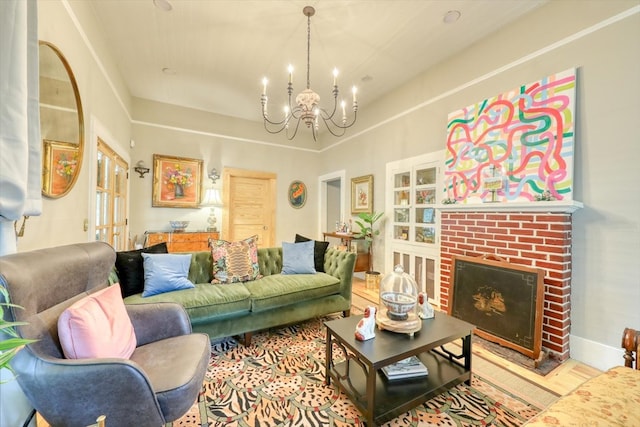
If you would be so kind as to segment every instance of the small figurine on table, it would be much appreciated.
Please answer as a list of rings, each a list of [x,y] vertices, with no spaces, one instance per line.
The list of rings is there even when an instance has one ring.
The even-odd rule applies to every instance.
[[[364,316],[358,323],[356,327],[355,334],[355,338],[360,341],[365,341],[371,339],[375,337],[375,318],[376,308],[373,306],[368,306],[364,312]]]
[[[418,296],[418,316],[422,319],[429,319],[435,316],[434,310],[428,300],[428,296],[427,296],[426,292],[420,292]]]

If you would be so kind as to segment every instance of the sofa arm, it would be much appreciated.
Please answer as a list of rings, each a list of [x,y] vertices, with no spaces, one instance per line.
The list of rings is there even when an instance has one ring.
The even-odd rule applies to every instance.
[[[111,425],[130,425],[135,420],[136,426],[163,426],[165,421],[149,380],[134,362],[124,359],[61,359],[36,357],[28,347],[20,351],[11,362],[18,382],[35,408],[44,416],[51,425],[65,425],[84,426],[93,424],[98,416],[106,414]]]
[[[352,287],[352,282],[356,259],[356,253],[345,251],[340,251],[334,248],[329,248],[325,254],[324,266],[325,272],[339,279],[341,288],[340,292],[347,300],[351,301]]]
[[[135,331],[138,346],[176,336],[185,335],[192,333],[190,321],[185,309],[178,303],[165,303],[133,304],[125,305]]]

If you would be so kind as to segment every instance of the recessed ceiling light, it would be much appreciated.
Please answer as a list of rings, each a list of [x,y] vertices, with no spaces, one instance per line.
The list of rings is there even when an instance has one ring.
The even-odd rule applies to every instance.
[[[461,12],[457,10],[453,10],[446,12],[443,18],[443,22],[447,24],[450,24],[456,22],[461,16]]]
[[[168,67],[166,67],[162,69],[162,71],[163,73],[169,75],[174,75],[176,74],[176,70]]]
[[[158,8],[164,11],[168,11],[167,12],[172,10],[172,6],[169,2],[168,0],[153,0],[154,5]]]

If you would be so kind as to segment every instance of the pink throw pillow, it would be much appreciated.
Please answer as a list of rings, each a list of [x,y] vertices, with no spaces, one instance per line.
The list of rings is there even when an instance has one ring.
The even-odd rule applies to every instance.
[[[66,309],[60,316],[58,320],[58,333],[63,352],[68,359],[94,358],[121,358],[128,359],[134,351],[137,343],[134,329],[125,307],[121,294],[120,285],[117,283],[102,290],[87,296],[76,302]]]

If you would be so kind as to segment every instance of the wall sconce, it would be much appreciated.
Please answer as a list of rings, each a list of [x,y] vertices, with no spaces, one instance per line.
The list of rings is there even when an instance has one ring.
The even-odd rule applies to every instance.
[[[139,160],[134,168],[134,171],[138,173],[140,178],[144,178],[144,175],[150,171],[150,169],[146,167],[145,166],[143,161],[141,159],[140,162]]]
[[[209,173],[208,171],[208,178],[211,179],[212,183],[215,184],[215,182],[221,177],[216,169],[217,168],[213,168]]]

